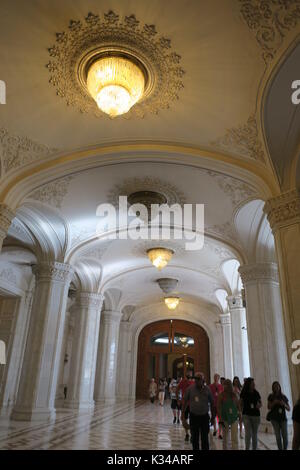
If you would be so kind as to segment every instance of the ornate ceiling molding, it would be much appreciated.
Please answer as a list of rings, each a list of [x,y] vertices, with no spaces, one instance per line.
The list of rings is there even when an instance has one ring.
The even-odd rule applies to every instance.
[[[134,177],[125,179],[122,183],[118,184],[108,193],[107,197],[107,201],[117,207],[119,203],[119,196],[128,196],[134,192],[143,191],[153,191],[165,196],[166,202],[169,205],[178,204],[182,206],[186,203],[186,199],[184,194],[176,187],[168,182],[154,177]]]
[[[239,0],[242,18],[254,35],[262,50],[262,57],[267,65],[275,56],[278,50],[282,44],[288,32],[297,26],[300,19],[300,0]]]
[[[11,171],[34,161],[39,160],[45,157],[49,156],[57,151],[57,149],[52,149],[42,144],[40,144],[26,137],[12,134],[5,128],[0,128],[0,154],[2,165],[2,169],[4,173]]]
[[[81,256],[84,257],[92,258],[94,259],[101,260],[106,253],[109,248],[113,242],[113,240],[108,240],[110,241],[103,242],[102,241],[101,246],[93,248],[87,249],[87,250],[83,252]]]
[[[179,92],[183,87],[182,78],[185,72],[180,66],[181,57],[171,49],[171,40],[162,36],[158,36],[155,25],[141,24],[133,14],[122,19],[111,10],[102,18],[98,15],[91,13],[82,21],[78,20],[71,20],[67,31],[56,34],[56,43],[49,49],[50,61],[47,65],[50,75],[50,83],[55,87],[57,94],[65,100],[67,105],[73,106],[85,113],[91,113],[98,117],[104,116],[80,82],[78,71],[85,56],[93,51],[108,48],[121,48],[125,51],[130,51],[148,65],[153,75],[153,84],[151,92],[139,103],[134,106],[130,112],[126,114],[126,119],[133,115],[142,117],[147,113],[156,113],[161,109],[167,109],[173,101],[178,99]]]
[[[56,208],[61,209],[64,200],[68,192],[69,186],[74,176],[67,176],[62,178],[61,178],[46,184],[29,194],[30,195],[26,198],[36,200],[49,205]]]
[[[265,163],[265,156],[262,143],[259,137],[257,122],[255,116],[251,114],[246,124],[242,124],[235,128],[228,129],[225,135],[212,142],[211,145],[224,151],[239,155],[239,156],[248,158]]]
[[[11,223],[15,216],[15,213],[5,204],[0,204],[0,237],[5,238],[9,229],[11,225]]]
[[[217,183],[220,188],[229,198],[234,208],[254,197],[257,196],[257,191],[252,187],[248,184],[236,178],[219,173],[207,169],[207,174],[216,180]]]
[[[215,235],[224,237],[225,236],[228,240],[232,240],[237,241],[237,236],[236,231],[234,225],[230,222],[226,222],[226,223],[218,225],[209,226],[205,227],[205,233],[207,233]]]

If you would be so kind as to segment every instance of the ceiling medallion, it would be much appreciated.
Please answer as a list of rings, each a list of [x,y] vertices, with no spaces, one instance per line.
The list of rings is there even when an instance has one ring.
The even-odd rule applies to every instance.
[[[100,117],[107,113],[112,117],[126,112],[126,118],[133,115],[142,117],[147,113],[157,113],[161,109],[168,109],[172,101],[177,100],[179,91],[183,88],[182,78],[185,72],[180,66],[181,57],[171,49],[171,40],[158,35],[154,25],[143,25],[132,15],[122,19],[111,10],[103,18],[90,12],[84,21],[70,21],[69,30],[56,34],[56,43],[48,50],[51,58],[47,66],[51,75],[50,82],[56,89],[58,96],[62,97],[68,105],[74,106],[84,113],[90,113]],[[113,101],[117,104],[117,108],[111,105]],[[114,72],[110,73],[112,64]],[[110,81],[114,76],[114,83]],[[99,80],[99,69],[101,76]]]

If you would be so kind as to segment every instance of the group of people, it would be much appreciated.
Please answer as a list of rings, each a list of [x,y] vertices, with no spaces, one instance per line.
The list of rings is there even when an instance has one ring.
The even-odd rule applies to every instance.
[[[166,386],[169,390],[174,424],[182,422],[186,435],[184,440],[192,442],[193,450],[199,450],[199,440],[201,440],[201,450],[209,450],[209,438],[210,426],[213,426],[213,436],[223,440],[223,450],[227,450],[230,435],[232,448],[236,451],[239,447],[239,435],[241,440],[245,437],[245,450],[257,450],[258,433],[262,403],[261,397],[255,386],[254,378],[245,378],[243,386],[237,376],[231,381],[215,373],[213,383],[207,386],[203,373],[198,372],[193,375],[189,372],[186,377],[178,379],[172,379],[168,385],[166,379],[160,379],[158,388],[154,379],[151,380],[149,390],[150,398],[153,404],[158,391],[159,404],[163,406]],[[283,394],[279,382],[275,381],[272,385],[272,391],[268,397],[268,412],[266,419],[271,422],[276,438],[278,450],[286,450],[288,446],[288,425],[287,414],[290,410],[288,398]],[[292,450],[300,450],[300,398],[294,407],[292,416],[293,424],[293,435]]]

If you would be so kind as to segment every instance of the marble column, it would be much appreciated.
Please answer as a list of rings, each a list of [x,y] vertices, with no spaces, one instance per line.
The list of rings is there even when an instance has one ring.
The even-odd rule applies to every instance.
[[[262,413],[263,422],[267,413],[267,398],[272,389],[272,382],[278,380],[281,384],[283,392],[290,398],[291,396],[289,374],[283,323],[281,301],[278,274],[278,269],[276,263],[260,263],[242,266],[239,269],[245,290],[246,296],[246,304],[248,335],[251,373],[255,380],[257,389],[261,395],[263,404]]]
[[[232,343],[231,322],[230,313],[220,314],[220,320],[222,331],[223,344],[224,358],[224,368],[225,378],[232,380],[233,378],[233,362],[232,347]]]
[[[27,336],[32,302],[32,291],[27,291],[24,295],[17,300],[15,300],[16,304],[13,321],[14,327],[11,332],[13,336],[7,344],[10,344],[9,348],[10,352],[9,359],[5,369],[5,377],[3,377],[3,381],[0,392],[0,406],[9,407],[15,404],[22,366],[23,359]]]
[[[238,376],[243,384],[243,378],[250,376],[249,361],[249,357],[247,333],[246,311],[243,305],[243,300],[241,295],[235,295],[233,296],[228,296],[227,299],[231,319],[232,339],[233,365],[233,372],[234,376]]]
[[[0,252],[2,251],[2,247],[4,239],[6,238],[8,230],[11,224],[12,219],[15,217],[15,213],[5,204],[0,204]]]
[[[17,401],[12,413],[12,419],[29,421],[42,420],[47,420],[55,417],[54,403],[59,369],[59,363],[63,334],[68,290],[73,271],[70,265],[57,262],[44,262],[34,267],[34,273],[36,277],[36,284],[34,293],[27,341]]]
[[[95,389],[95,402],[108,401],[115,402],[116,392],[116,380],[117,364],[120,320],[123,314],[119,311],[106,310],[102,312],[100,328],[100,339],[98,351],[97,366],[97,377]]]
[[[70,373],[69,377],[67,399],[64,407],[80,409],[89,409],[94,407],[94,399],[93,401],[97,355],[101,309],[104,297],[100,294],[85,292],[80,292],[78,296],[72,310],[74,317],[74,336],[72,346]]]
[[[292,345],[295,340],[300,340],[300,316],[299,312],[300,298],[300,190],[292,190],[266,202],[264,210],[267,216],[274,235],[279,271],[282,301],[285,331],[293,398],[294,402],[300,397],[300,366],[292,362],[291,357],[293,352]]]
[[[117,375],[116,388],[116,394],[119,399],[130,399],[134,397],[131,392],[131,376],[132,354],[131,343],[132,345],[132,338],[131,323],[127,321],[121,321],[120,326],[119,340],[118,357],[118,363],[117,370],[119,371]]]

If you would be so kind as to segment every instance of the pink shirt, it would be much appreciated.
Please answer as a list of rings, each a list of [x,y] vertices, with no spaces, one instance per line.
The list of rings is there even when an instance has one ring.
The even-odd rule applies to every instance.
[[[211,391],[214,401],[214,406],[216,407],[217,405],[218,395],[224,391],[223,386],[221,384],[217,384],[213,383],[214,384],[210,384],[209,387]]]

